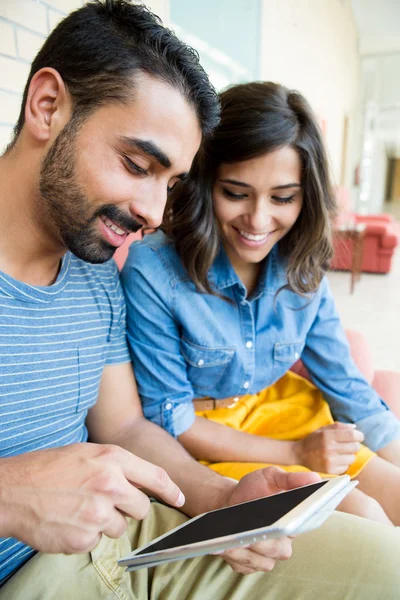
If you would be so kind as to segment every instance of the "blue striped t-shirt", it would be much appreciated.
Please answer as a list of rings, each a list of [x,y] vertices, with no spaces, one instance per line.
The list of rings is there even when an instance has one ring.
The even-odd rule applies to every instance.
[[[47,287],[35,287],[18,281],[0,271],[0,457],[6,457],[36,450],[67,445],[88,440],[85,420],[88,409],[96,403],[101,375],[105,365],[129,362],[129,356],[125,335],[125,308],[116,265],[113,260],[101,265],[91,265],[68,253],[64,257],[56,283]],[[0,538],[0,582],[32,556],[35,551],[13,538]]]

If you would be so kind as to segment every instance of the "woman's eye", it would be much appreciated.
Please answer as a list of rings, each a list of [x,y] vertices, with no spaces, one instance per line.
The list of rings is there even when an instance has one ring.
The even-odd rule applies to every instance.
[[[282,197],[272,196],[272,199],[276,202],[281,204],[285,204],[293,202],[295,195],[290,195],[292,196]]]
[[[231,199],[239,200],[243,199],[247,197],[245,194],[239,194],[232,192],[229,190],[225,188],[222,188],[222,193],[227,197]]]
[[[124,158],[129,171],[133,172],[146,175],[148,172],[147,170],[139,166],[126,156]]]

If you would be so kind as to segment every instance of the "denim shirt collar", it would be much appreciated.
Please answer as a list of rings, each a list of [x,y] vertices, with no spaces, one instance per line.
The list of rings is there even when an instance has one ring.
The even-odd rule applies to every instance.
[[[287,283],[284,264],[278,253],[278,245],[276,244],[271,250],[268,256],[263,262],[257,286],[251,296],[252,301],[256,299],[267,293],[274,295],[280,287]],[[222,245],[221,244],[218,253],[209,271],[209,279],[216,290],[220,291],[233,286],[237,285],[242,292],[243,297],[246,293],[246,288],[236,273]]]

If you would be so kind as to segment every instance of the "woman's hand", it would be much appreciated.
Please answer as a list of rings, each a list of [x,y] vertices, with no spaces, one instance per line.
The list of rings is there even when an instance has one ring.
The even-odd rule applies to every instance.
[[[315,471],[332,474],[343,474],[355,460],[355,455],[360,448],[360,443],[364,438],[363,433],[355,429],[354,425],[339,422],[335,422],[334,424],[323,427],[294,444],[294,451],[297,458],[297,464],[305,466]]]

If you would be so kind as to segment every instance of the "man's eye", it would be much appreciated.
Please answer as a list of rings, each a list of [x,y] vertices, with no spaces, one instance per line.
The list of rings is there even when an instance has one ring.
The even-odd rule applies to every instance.
[[[126,156],[124,158],[127,166],[130,171],[133,172],[146,175],[148,172],[147,170],[139,166]]]
[[[231,199],[239,200],[243,199],[247,197],[245,194],[239,194],[232,192],[229,190],[225,188],[222,188],[222,193],[227,197]]]
[[[293,196],[282,197],[276,196],[272,196],[272,199],[276,202],[281,204],[285,204],[293,202],[295,195],[291,195]]]

